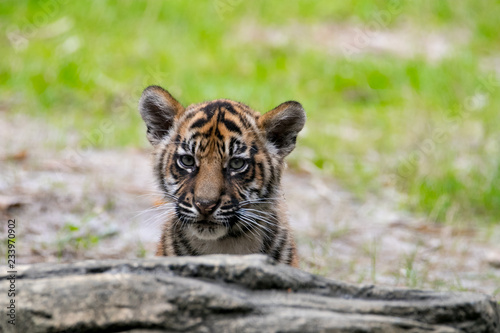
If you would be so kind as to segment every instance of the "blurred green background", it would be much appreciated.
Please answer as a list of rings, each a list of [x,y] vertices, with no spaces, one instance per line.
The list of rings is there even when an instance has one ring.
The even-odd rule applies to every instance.
[[[308,115],[308,124],[290,161],[292,167],[318,171],[332,176],[361,199],[368,194],[397,194],[403,208],[442,223],[496,223],[500,217],[500,85],[498,77],[500,70],[500,1],[458,1],[264,1],[218,0],[193,2],[177,0],[165,1],[41,1],[1,1],[0,8],[0,103],[2,117],[20,113],[40,118],[71,133],[77,132],[82,145],[98,148],[147,147],[143,126],[136,108],[142,89],[151,83],[163,86],[185,105],[218,98],[229,98],[243,102],[262,113],[289,99],[302,103]],[[57,150],[65,147],[62,139]]]

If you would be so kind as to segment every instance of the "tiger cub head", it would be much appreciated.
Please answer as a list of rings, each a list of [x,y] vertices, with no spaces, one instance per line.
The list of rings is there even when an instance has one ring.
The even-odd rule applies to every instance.
[[[166,200],[172,204],[173,222],[192,236],[202,240],[214,240],[243,234],[250,230],[263,231],[269,229],[265,225],[260,228],[251,225],[260,222],[255,218],[249,218],[273,205],[273,201],[280,196],[280,181],[284,158],[294,149],[297,136],[305,124],[306,116],[300,103],[292,101],[286,102],[262,115],[241,103],[225,99],[211,101],[184,107],[165,90],[157,86],[150,86],[144,90],[139,103],[140,113],[147,127],[147,137],[154,148],[153,156],[156,176]]]

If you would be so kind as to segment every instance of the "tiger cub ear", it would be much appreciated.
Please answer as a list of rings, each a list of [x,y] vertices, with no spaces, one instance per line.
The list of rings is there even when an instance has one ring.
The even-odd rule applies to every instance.
[[[264,130],[267,139],[278,151],[279,156],[284,157],[293,151],[298,133],[301,131],[304,126],[306,119],[305,111],[300,103],[293,101],[289,101],[279,105],[279,106],[261,116],[259,120],[259,127]]]
[[[158,86],[148,86],[143,92],[139,102],[139,109],[141,116],[147,127],[147,138],[153,146],[159,143],[172,127],[177,116],[184,111],[184,107],[164,89]]]

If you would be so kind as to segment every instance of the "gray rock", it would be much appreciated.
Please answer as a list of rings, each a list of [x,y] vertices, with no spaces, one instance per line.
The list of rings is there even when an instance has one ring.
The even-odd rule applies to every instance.
[[[450,293],[351,285],[317,276],[283,265],[276,265],[264,256],[220,256],[155,258],[144,260],[109,260],[87,261],[70,264],[38,264],[17,267],[16,290],[16,326],[9,325],[3,314],[0,323],[0,332],[181,332],[382,332],[386,333],[407,332],[500,332],[499,308],[497,303],[486,295],[471,293]],[[4,291],[9,288],[8,274],[0,276],[0,288]],[[8,299],[3,291],[0,308],[6,309]]]

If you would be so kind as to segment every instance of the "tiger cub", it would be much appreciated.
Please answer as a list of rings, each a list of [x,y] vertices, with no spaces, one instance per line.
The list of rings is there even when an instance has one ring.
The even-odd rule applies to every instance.
[[[298,261],[296,247],[288,221],[281,186],[281,177],[284,166],[284,158],[294,149],[297,135],[303,128],[306,118],[303,108],[298,102],[289,101],[262,115],[242,103],[223,99],[191,105],[185,108],[165,90],[158,86],[150,86],[144,90],[139,103],[140,113],[147,127],[147,137],[154,148],[153,154],[154,172],[166,202],[161,208],[166,217],[156,255],[162,256],[175,256],[217,254],[240,254],[263,253],[282,263],[297,267]]]

